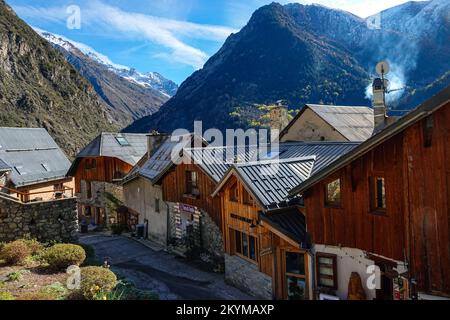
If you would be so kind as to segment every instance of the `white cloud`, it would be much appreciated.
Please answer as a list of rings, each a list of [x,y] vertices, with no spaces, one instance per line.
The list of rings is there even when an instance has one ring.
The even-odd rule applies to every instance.
[[[94,1],[82,8],[82,25],[96,26],[100,26],[103,32],[106,30],[115,33],[119,32],[126,37],[143,38],[163,47],[159,56],[174,60],[173,61],[189,65],[196,69],[201,68],[208,58],[208,54],[201,50],[187,43],[186,39],[206,40],[215,41],[223,41],[232,33],[238,31],[227,27],[220,26],[199,24],[183,21],[162,18],[138,13],[129,12],[105,4],[99,1]],[[39,18],[49,20],[55,22],[65,22],[67,15],[65,8],[43,8],[27,6],[17,6],[13,8],[23,17]]]

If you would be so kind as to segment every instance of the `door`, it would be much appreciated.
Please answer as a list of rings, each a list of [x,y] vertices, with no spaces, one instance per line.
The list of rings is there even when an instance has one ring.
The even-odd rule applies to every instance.
[[[308,300],[309,298],[308,288],[307,263],[307,258],[305,253],[299,252],[295,252],[285,251],[283,255],[284,268],[282,269],[284,272],[284,298],[288,300]]]

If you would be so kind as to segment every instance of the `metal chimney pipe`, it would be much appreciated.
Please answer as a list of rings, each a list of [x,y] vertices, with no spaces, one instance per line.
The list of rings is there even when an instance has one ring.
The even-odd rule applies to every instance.
[[[376,78],[373,83],[372,87],[373,91],[373,101],[374,117],[374,121],[375,133],[381,129],[385,126],[387,116],[386,112],[385,95],[386,90],[385,89],[385,84],[382,78]]]

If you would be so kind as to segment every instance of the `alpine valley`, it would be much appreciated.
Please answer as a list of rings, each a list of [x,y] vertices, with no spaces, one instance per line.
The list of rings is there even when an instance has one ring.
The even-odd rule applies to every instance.
[[[347,12],[316,5],[289,4],[285,6],[275,3],[262,7],[255,12],[246,26],[239,32],[230,36],[220,50],[199,70],[182,83],[176,95],[172,98],[155,114],[138,120],[124,131],[131,132],[146,132],[153,130],[169,132],[177,128],[192,129],[194,120],[203,120],[203,128],[214,127],[221,129],[256,126],[263,115],[258,104],[271,104],[282,99],[287,101],[291,109],[301,108],[305,103],[318,103],[344,105],[371,105],[370,98],[366,93],[374,75],[374,67],[381,59],[391,63],[391,89],[399,89],[388,96],[389,110],[411,109],[450,83],[450,52],[447,43],[450,38],[450,0],[435,0],[421,2],[410,2],[388,9],[368,21],[381,17],[379,25],[370,25],[366,20]]]

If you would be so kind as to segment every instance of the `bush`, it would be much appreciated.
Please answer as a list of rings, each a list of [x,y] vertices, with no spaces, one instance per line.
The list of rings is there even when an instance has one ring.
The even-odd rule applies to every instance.
[[[49,264],[49,268],[56,270],[64,270],[68,267],[72,265],[81,265],[86,258],[86,255],[84,250],[81,246],[72,244],[56,244],[51,247],[45,250],[42,255],[42,259]]]
[[[84,298],[90,300],[94,300],[103,298],[115,288],[117,284],[117,277],[113,272],[108,269],[101,267],[91,266],[81,268],[81,286],[80,290]]]
[[[15,300],[15,297],[9,292],[0,292],[0,301],[3,300]]]
[[[31,255],[31,252],[27,244],[22,240],[17,240],[3,246],[2,250],[0,254],[1,259],[5,260],[6,263],[10,265],[19,265],[25,263],[27,257]]]
[[[26,239],[22,240],[28,247],[30,251],[33,256],[41,254],[44,249],[44,246],[36,240],[34,239]]]

